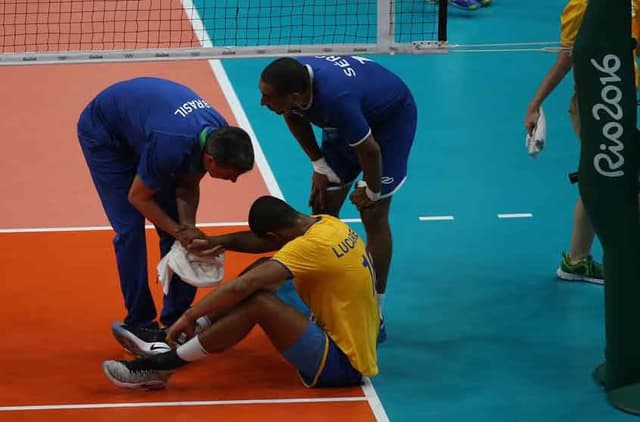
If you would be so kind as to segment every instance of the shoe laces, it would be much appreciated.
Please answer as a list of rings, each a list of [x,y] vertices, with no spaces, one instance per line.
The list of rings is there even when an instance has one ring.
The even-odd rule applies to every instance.
[[[585,274],[593,276],[594,275],[598,275],[598,276],[602,273],[602,269],[600,264],[596,261],[595,261],[591,255],[587,255],[576,263],[575,265],[579,265],[584,267]]]
[[[144,358],[139,358],[134,360],[128,361],[120,361],[131,373],[138,374],[144,374],[149,373],[155,370],[153,362],[148,359]]]
[[[126,328],[138,337],[147,342],[166,342],[166,331],[163,329],[153,328],[131,327]]]
[[[593,259],[591,255],[589,255],[584,259],[586,259],[585,264],[587,268],[588,273],[593,274],[598,274],[602,272],[602,268],[601,264],[600,264],[594,260]]]

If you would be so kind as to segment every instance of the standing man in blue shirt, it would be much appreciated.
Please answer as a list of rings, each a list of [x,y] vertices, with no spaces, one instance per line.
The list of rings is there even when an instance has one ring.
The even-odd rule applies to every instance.
[[[392,253],[392,237],[388,218],[392,195],[399,189],[406,179],[408,158],[415,134],[417,122],[417,110],[415,102],[408,88],[399,77],[370,59],[354,56],[318,56],[297,58],[281,58],[274,61],[263,70],[259,84],[262,105],[283,116],[290,130],[312,162],[313,169],[312,184],[309,202],[315,214],[325,213],[337,216],[355,179],[362,172],[363,180],[358,181],[350,198],[359,210],[367,235],[367,240],[376,272],[376,289],[381,310]],[[322,145],[318,145],[311,124],[322,128]],[[383,324],[380,338],[383,342],[386,335]]]
[[[143,354],[145,348],[153,348],[155,353],[166,351],[165,337],[156,320],[156,309],[148,284],[145,218],[155,225],[160,238],[161,255],[166,255],[176,239],[186,246],[194,239],[204,236],[195,226],[199,195],[199,181],[207,173],[214,178],[235,181],[242,174],[252,169],[255,160],[249,135],[243,129],[228,126],[226,120],[202,98],[186,86],[167,80],[155,78],[138,78],[114,84],[97,95],[82,112],[78,124],[78,137],[95,186],[107,216],[115,232],[114,245],[121,287],[127,314],[123,324],[115,323],[112,328],[116,339],[132,353]],[[169,327],[190,307],[197,289],[174,276],[168,293],[164,298],[159,323]]]

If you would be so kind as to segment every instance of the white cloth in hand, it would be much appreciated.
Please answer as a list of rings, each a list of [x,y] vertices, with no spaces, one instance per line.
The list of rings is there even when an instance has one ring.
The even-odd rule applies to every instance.
[[[158,278],[162,284],[164,295],[168,294],[170,282],[174,273],[178,275],[183,281],[196,287],[210,287],[220,282],[224,276],[224,254],[214,257],[200,257],[187,251],[178,241],[175,241],[171,249],[160,261],[157,266]]]
[[[547,135],[547,127],[545,115],[542,106],[540,106],[538,112],[539,110],[539,115],[536,124],[530,136],[527,132],[525,145],[530,156],[534,157],[543,150],[546,141]]]

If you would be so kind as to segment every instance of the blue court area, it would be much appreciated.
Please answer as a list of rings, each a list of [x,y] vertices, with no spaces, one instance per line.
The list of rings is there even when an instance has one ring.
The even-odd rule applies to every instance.
[[[567,112],[573,81],[569,76],[544,104],[550,130],[546,148],[536,160],[525,153],[523,121],[527,105],[540,81],[555,60],[554,53],[451,53],[447,55],[377,57],[406,81],[417,99],[420,116],[418,134],[411,157],[408,181],[393,202],[394,256],[385,306],[389,340],[380,349],[380,374],[373,383],[391,420],[476,421],[620,421],[636,419],[609,406],[601,389],[591,380],[591,372],[603,359],[604,345],[603,287],[557,281],[554,274],[562,251],[568,249],[577,187],[568,183],[567,173],[577,169],[579,146],[571,130]],[[258,77],[267,60],[229,60],[225,66],[287,200],[306,212],[312,167],[287,130],[282,119],[259,105]],[[558,41],[559,37],[559,16],[565,2],[558,0],[537,1],[495,0],[494,5],[472,14],[449,10],[449,41],[454,44]],[[498,213],[533,213],[533,218],[498,219]],[[455,216],[453,221],[418,221],[419,216]],[[342,218],[358,217],[350,203],[343,209]],[[599,243],[594,252],[597,259],[602,259]]]

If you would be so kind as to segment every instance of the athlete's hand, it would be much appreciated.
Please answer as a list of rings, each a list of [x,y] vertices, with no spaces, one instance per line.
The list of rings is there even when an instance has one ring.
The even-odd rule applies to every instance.
[[[325,196],[326,190],[329,184],[329,179],[326,175],[314,172],[312,178],[312,183],[311,192],[309,200],[309,204],[314,212],[324,209],[325,200]]]
[[[225,250],[223,246],[215,243],[214,239],[209,237],[205,239],[196,238],[192,240],[187,247],[187,250],[195,255],[202,257],[216,257],[224,253]]]
[[[374,206],[377,202],[370,199],[367,195],[366,191],[366,187],[358,187],[354,189],[350,195],[350,200],[356,207],[359,211]]]
[[[196,239],[206,239],[206,235],[196,227],[192,225],[182,225],[175,234],[175,239],[181,243],[183,247],[187,248],[192,241]]]
[[[172,348],[176,348],[178,345],[178,339],[182,343],[192,338],[195,334],[196,324],[196,320],[190,317],[185,313],[170,327],[167,333],[166,338],[167,342]]]
[[[537,124],[538,119],[540,115],[538,108],[533,109],[529,110],[528,111],[525,117],[524,124],[525,127],[527,131],[528,135],[532,136],[533,135],[533,131],[535,128]]]

